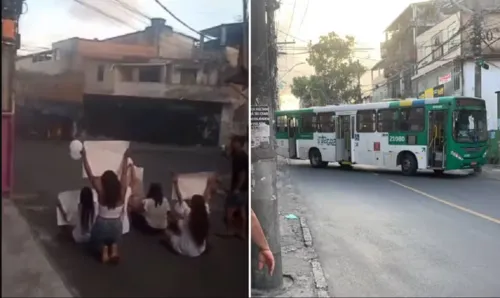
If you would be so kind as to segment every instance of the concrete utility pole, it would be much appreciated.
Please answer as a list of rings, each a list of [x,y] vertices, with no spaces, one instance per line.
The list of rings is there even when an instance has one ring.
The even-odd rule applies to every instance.
[[[276,156],[274,148],[274,113],[277,93],[276,88],[275,66],[277,53],[274,32],[270,32],[274,21],[273,17],[277,4],[276,0],[251,0],[251,52],[251,68],[252,74],[251,81],[251,101],[252,149],[251,153],[252,163],[252,182],[251,199],[252,208],[259,219],[265,233],[276,263],[274,273],[271,277],[266,270],[258,270],[258,256],[259,250],[254,244],[251,249],[252,257],[251,263],[252,269],[252,289],[259,291],[271,291],[280,289],[283,283],[278,206],[276,186]],[[269,129],[266,129],[266,122]]]
[[[480,63],[482,58],[482,23],[482,13],[481,13],[479,1],[473,1],[474,6],[473,23],[473,36],[472,41],[473,51],[475,62],[475,70],[474,83],[475,97],[481,98],[482,94],[482,63]]]

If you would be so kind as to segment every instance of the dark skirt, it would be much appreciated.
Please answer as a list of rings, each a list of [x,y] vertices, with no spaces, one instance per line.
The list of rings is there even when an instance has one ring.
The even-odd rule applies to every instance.
[[[152,228],[147,222],[145,218],[142,214],[135,212],[131,212],[130,214],[130,218],[132,226],[143,233],[148,234],[158,234],[164,232],[164,230],[160,229]]]

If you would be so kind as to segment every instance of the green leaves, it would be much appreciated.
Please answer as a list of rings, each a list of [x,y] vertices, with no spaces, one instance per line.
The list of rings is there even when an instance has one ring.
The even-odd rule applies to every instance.
[[[365,67],[355,60],[354,55],[354,50],[356,43],[354,37],[350,36],[343,38],[339,36],[333,31],[324,36],[321,36],[318,44],[310,45],[309,56],[307,63],[315,68],[315,75],[307,77],[303,76],[294,78],[291,87],[292,94],[300,99],[304,107],[349,103],[359,100],[360,92],[358,84],[358,78],[366,71]]]

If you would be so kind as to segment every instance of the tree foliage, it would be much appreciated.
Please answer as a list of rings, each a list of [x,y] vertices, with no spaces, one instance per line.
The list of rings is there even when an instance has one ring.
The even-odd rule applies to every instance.
[[[330,33],[320,37],[319,43],[309,46],[309,57],[306,62],[314,68],[315,74],[308,77],[304,76],[294,78],[291,87],[292,94],[301,100],[303,107],[328,105],[357,102],[360,97],[361,91],[358,85],[358,77],[362,75],[367,69],[354,58],[354,54],[356,42],[353,36],[341,37],[334,32]]]

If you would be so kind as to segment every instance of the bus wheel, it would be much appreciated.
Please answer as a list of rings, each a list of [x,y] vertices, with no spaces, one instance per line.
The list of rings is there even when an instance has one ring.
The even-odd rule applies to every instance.
[[[323,168],[327,166],[328,164],[328,162],[326,162],[322,161],[322,156],[319,150],[317,149],[312,149],[309,154],[310,163],[313,168]]]
[[[412,154],[407,153],[402,157],[401,161],[401,165],[402,173],[407,176],[411,176],[416,174],[418,168],[418,164],[416,159],[414,155]]]

